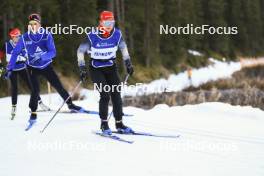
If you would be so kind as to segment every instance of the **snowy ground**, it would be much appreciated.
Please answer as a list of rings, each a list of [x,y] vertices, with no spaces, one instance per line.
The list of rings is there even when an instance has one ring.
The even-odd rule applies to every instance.
[[[20,95],[19,99],[17,116],[14,121],[9,120],[11,101],[10,97],[0,99],[0,131],[1,135],[0,150],[0,176],[31,176],[35,175],[42,176],[50,175],[69,176],[76,175],[80,176],[123,175],[133,176],[137,175],[152,176],[191,176],[195,175],[212,176],[232,175],[247,176],[264,176],[264,112],[256,108],[235,106],[219,103],[207,103],[196,105],[169,107],[165,105],[158,105],[150,110],[144,110],[132,107],[123,108],[125,113],[135,115],[131,117],[125,117],[124,122],[135,130],[159,134],[180,135],[179,139],[173,139],[133,136],[121,136],[124,138],[135,142],[132,144],[122,143],[94,135],[91,131],[99,129],[99,117],[95,115],[60,113],[43,135],[40,131],[55,112],[38,113],[38,122],[29,132],[24,131],[29,115],[28,103],[29,95]],[[197,86],[209,81],[229,77],[236,71],[241,69],[240,63],[228,63],[212,60],[214,64],[207,67],[193,70],[192,85]],[[160,87],[166,87],[173,91],[179,91],[191,85],[187,77],[187,72],[176,75],[172,75],[167,79],[156,80],[137,90],[126,90],[124,95],[139,95],[143,92],[147,94],[160,91]],[[98,111],[99,93],[89,90],[84,90],[80,92],[85,96],[86,100],[75,102],[89,110]],[[52,99],[50,106],[55,110],[63,102],[57,94],[52,94],[50,98],[46,94],[41,96],[46,104]],[[114,129],[113,118],[110,123],[112,129]]]
[[[133,176],[137,175],[152,176],[191,176],[195,175],[210,176],[236,175],[243,176],[264,176],[264,112],[256,108],[235,106],[219,103],[206,103],[197,105],[178,107],[169,107],[165,105],[159,105],[148,111],[132,107],[126,107],[123,112],[133,114],[134,116],[125,118],[125,123],[136,130],[161,134],[181,134],[179,139],[170,139],[134,136],[121,136],[127,139],[134,140],[133,144],[122,143],[94,135],[90,131],[99,129],[99,119],[97,115],[74,114],[59,114],[44,134],[38,133],[54,113],[39,113],[38,124],[28,132],[24,131],[29,114],[27,107],[29,96],[19,96],[18,113],[14,121],[9,120],[10,108],[10,97],[0,99],[0,132],[1,136],[0,149],[0,176],[7,176],[71,176],[76,175],[81,176],[124,175]],[[96,96],[76,103],[90,110],[98,110],[97,100]],[[52,106],[55,110],[61,102],[57,95],[53,95]],[[48,103],[48,96],[42,96],[44,102]],[[114,129],[112,118],[110,126]]]

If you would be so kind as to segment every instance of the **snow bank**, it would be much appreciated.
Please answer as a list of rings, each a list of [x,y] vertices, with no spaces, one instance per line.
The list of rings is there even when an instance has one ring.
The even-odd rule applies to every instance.
[[[212,60],[214,64],[207,67],[192,70],[192,76],[191,80],[188,79],[188,75],[187,71],[178,74],[174,74],[170,75],[168,79],[161,79],[153,81],[148,84],[146,84],[136,87],[138,88],[127,89],[124,94],[129,96],[133,96],[145,94],[157,93],[161,93],[165,91],[173,91],[175,92],[180,91],[192,85],[192,86],[197,87],[207,82],[225,78],[230,78],[234,72],[241,70],[241,66],[240,62],[223,62],[210,59]]]

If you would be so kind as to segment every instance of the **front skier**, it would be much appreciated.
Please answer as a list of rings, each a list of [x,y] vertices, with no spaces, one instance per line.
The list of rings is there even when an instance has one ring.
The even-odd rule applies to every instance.
[[[103,87],[106,86],[114,87],[113,85],[119,85],[120,81],[115,61],[118,48],[121,50],[124,62],[127,69],[128,74],[133,75],[133,67],[131,63],[126,43],[123,39],[122,34],[120,30],[114,27],[115,21],[113,13],[109,11],[103,11],[100,15],[100,21],[99,28],[104,30],[103,34],[89,33],[85,42],[80,45],[77,52],[78,62],[80,69],[80,76],[82,80],[87,76],[87,73],[85,65],[84,55],[86,52],[90,54],[89,70],[93,83]],[[101,129],[103,133],[107,135],[113,134],[108,125],[108,107],[110,96],[112,101],[113,107],[113,112],[115,119],[116,129],[121,133],[133,133],[132,129],[124,125],[122,121],[123,112],[122,107],[122,101],[120,92],[115,88],[110,93],[103,90],[98,92],[100,92],[99,110],[99,114],[101,119]]]
[[[25,51],[22,51],[20,55],[19,55],[14,67],[13,72],[10,77],[11,87],[11,98],[12,102],[11,115],[11,120],[13,120],[16,114],[16,110],[18,91],[18,82],[17,78],[19,74],[21,79],[25,82],[30,90],[32,89],[31,86],[28,70],[27,70],[25,62],[26,60]],[[21,31],[17,28],[14,28],[9,31],[10,40],[6,42],[1,52],[3,53],[0,57],[1,59],[4,57],[4,52],[6,56],[6,62],[9,63],[13,50],[17,43],[21,35]],[[38,102],[41,109],[45,111],[49,111],[51,109],[45,105],[42,101],[39,95],[38,98]]]
[[[31,14],[29,17],[29,28],[28,32],[22,35],[13,51],[7,70],[8,77],[10,77],[15,67],[15,64],[20,53],[24,50],[26,51],[27,59],[27,63],[30,73],[30,77],[33,89],[31,95],[29,106],[31,110],[31,113],[29,121],[30,124],[35,124],[37,117],[36,111],[38,106],[39,85],[38,78],[39,75],[44,76],[57,91],[64,100],[65,100],[70,96],[64,88],[61,83],[51,64],[56,55],[56,51],[53,38],[50,32],[47,31],[43,28],[41,28],[41,19],[40,15],[36,14]],[[81,112],[84,110],[80,107],[73,104],[71,98],[66,102],[69,109],[74,111]]]

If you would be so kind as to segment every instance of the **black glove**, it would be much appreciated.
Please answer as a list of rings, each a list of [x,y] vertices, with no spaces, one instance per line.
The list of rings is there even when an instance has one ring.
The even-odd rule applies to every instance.
[[[88,74],[87,70],[85,66],[81,66],[79,67],[80,69],[80,77],[81,81],[84,81],[85,79],[88,75]]]
[[[131,76],[132,75],[134,71],[133,66],[130,59],[126,59],[125,62],[126,69],[128,74]]]

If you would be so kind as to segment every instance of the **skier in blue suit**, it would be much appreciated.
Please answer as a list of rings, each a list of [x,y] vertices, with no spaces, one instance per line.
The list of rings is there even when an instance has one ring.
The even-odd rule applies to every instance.
[[[18,57],[13,70],[13,74],[10,76],[11,88],[12,110],[11,108],[11,120],[13,120],[16,114],[16,110],[18,91],[18,76],[25,82],[30,90],[32,89],[28,71],[26,67],[25,60],[26,62],[25,54],[26,54],[24,50],[23,50]],[[7,64],[10,61],[11,55],[21,35],[21,31],[17,28],[11,28],[9,32],[10,40],[6,42],[1,52],[3,53],[0,57],[4,57],[4,55],[6,56],[6,60]],[[42,101],[39,95],[38,97],[38,103],[42,110],[47,111],[51,110],[50,109],[50,108],[45,105]]]
[[[29,106],[31,110],[31,113],[29,121],[30,124],[35,123],[37,118],[37,114],[36,112],[38,105],[38,97],[40,89],[39,87],[38,76],[44,76],[57,91],[65,101],[69,96],[68,92],[64,88],[59,79],[52,66],[52,62],[56,55],[56,51],[54,41],[52,36],[50,32],[46,31],[45,29],[41,27],[41,18],[39,14],[31,14],[29,17],[29,28],[28,32],[27,32],[22,35],[13,51],[10,61],[7,68],[7,77],[10,77],[15,66],[19,54],[25,50],[26,54],[27,60],[26,62],[29,70],[33,89],[31,95]],[[71,98],[69,98],[66,103],[67,103],[69,109],[78,112],[84,111],[84,109],[80,107],[73,104]]]
[[[100,23],[99,28],[103,30],[102,34],[89,33],[85,41],[79,47],[77,53],[78,60],[78,64],[80,69],[80,76],[82,80],[87,76],[87,72],[85,64],[84,55],[86,53],[90,54],[89,69],[90,73],[93,83],[98,85],[115,87],[120,84],[120,80],[116,64],[115,62],[117,49],[120,49],[122,54],[123,58],[128,74],[133,75],[133,68],[128,51],[127,46],[125,42],[119,29],[114,27],[115,23],[114,16],[112,12],[108,11],[103,11],[100,15]],[[121,133],[133,133],[133,130],[131,128],[124,125],[122,119],[123,114],[122,105],[122,101],[120,93],[117,88],[113,88],[110,93],[103,90],[99,91],[100,95],[99,108],[99,113],[101,120],[101,129],[103,133],[111,136],[112,132],[108,124],[108,107],[110,96],[113,104],[113,114],[115,118],[116,129]]]

